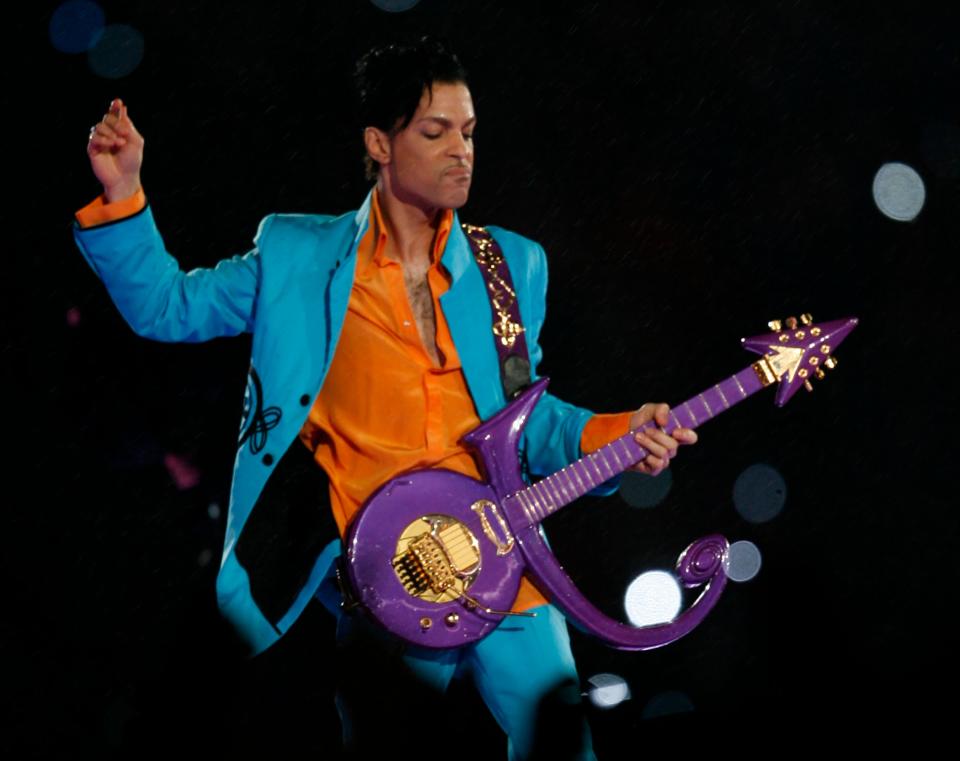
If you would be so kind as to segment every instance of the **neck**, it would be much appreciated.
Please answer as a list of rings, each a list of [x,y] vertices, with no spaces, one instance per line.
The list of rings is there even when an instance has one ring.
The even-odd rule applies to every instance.
[[[406,198],[394,192],[388,179],[382,173],[377,184],[377,189],[381,215],[388,234],[388,247],[392,255],[402,263],[411,263],[430,260],[431,247],[438,228],[443,210],[438,207],[423,206],[415,201],[420,199]]]

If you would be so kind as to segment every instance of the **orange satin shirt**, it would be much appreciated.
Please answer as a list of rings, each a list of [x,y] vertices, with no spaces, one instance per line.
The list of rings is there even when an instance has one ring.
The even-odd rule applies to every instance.
[[[359,245],[355,268],[355,278],[340,338],[325,380],[298,435],[329,476],[332,512],[341,534],[369,495],[384,482],[405,470],[424,467],[443,467],[478,479],[481,475],[471,454],[459,442],[462,436],[480,423],[438,298],[449,289],[450,279],[440,260],[453,220],[452,209],[442,213],[431,249],[431,266],[427,273],[436,323],[436,342],[442,364],[435,366],[423,346],[405,287],[402,264],[384,255],[387,237],[376,189],[373,194],[370,225]],[[592,416],[581,435],[581,449],[588,453],[627,432],[631,412]],[[141,188],[134,196],[106,205],[102,196],[76,213],[80,225],[87,226],[117,219],[143,209],[146,201]],[[524,578],[512,610],[521,611],[547,602],[529,580]]]

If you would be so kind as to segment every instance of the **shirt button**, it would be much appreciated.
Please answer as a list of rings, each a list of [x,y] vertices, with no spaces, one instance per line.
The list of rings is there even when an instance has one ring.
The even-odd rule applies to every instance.
[[[411,324],[412,323],[408,320],[404,320],[403,323],[403,324],[405,327],[409,327]]]

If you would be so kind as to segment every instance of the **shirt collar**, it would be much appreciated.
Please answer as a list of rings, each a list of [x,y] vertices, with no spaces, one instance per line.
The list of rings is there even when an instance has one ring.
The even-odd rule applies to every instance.
[[[396,262],[385,256],[384,252],[388,234],[381,212],[378,190],[375,186],[371,193],[369,221],[369,233],[372,237],[372,253],[368,254],[370,264],[375,264],[380,267]],[[454,210],[449,208],[442,211],[431,253],[431,260],[432,266],[436,266],[442,256],[455,220]]]

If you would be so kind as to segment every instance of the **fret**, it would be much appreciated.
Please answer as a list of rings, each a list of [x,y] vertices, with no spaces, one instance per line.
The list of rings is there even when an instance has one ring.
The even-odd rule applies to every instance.
[[[723,403],[725,409],[729,409],[730,405],[725,396],[722,390],[718,384],[715,384],[714,387],[717,391]]]
[[[691,427],[695,427],[700,424],[696,417],[693,413],[689,406],[688,402],[685,401],[681,406],[686,409],[688,414],[693,421],[694,425]]]
[[[547,508],[547,514],[552,513],[556,508],[556,501],[545,484],[545,479],[538,482],[537,485],[539,492],[542,497]]]
[[[576,478],[578,484],[581,491],[581,494],[585,494],[589,490],[584,484],[579,474],[576,469],[576,463],[571,463],[570,468],[571,471]]]
[[[580,468],[583,472],[582,475],[586,480],[588,487],[588,491],[596,486],[596,484],[593,479],[586,465],[584,457],[582,458],[575,464],[579,464]]]
[[[535,511],[533,514],[531,511],[532,506],[527,495],[525,490],[518,493],[517,496],[518,500],[523,508],[529,523],[532,524],[536,523],[535,516]]]
[[[549,514],[549,512],[545,507],[536,488],[535,484],[528,489],[528,493],[531,495],[531,499],[535,507],[535,512],[539,520]]]
[[[609,451],[613,456],[616,461],[618,468],[620,472],[626,470],[626,465],[625,467],[617,454],[615,450],[612,446],[608,446]]]
[[[613,477],[618,474],[614,471],[604,455],[603,454],[603,448],[594,452],[597,456],[602,462],[610,473],[609,477]]]
[[[686,427],[679,420],[676,416],[673,410],[671,410],[668,417],[673,421],[675,428],[681,428]]]
[[[569,465],[560,471],[560,472],[564,474],[566,478],[572,492],[576,496],[578,496],[584,492],[579,492],[577,486],[573,482],[568,471]]]
[[[626,459],[628,463],[635,462],[634,455],[630,450],[624,438],[622,436],[616,440],[616,443],[619,443],[624,450]]]
[[[563,483],[556,473],[550,478],[555,480],[555,488],[558,486],[563,496],[565,504],[573,500],[569,496]]]
[[[714,414],[707,401],[703,393],[700,393],[698,396],[707,411],[709,418],[713,418]]]
[[[745,398],[748,396],[741,383],[738,377],[735,374],[732,378],[736,384],[743,398]]]
[[[602,473],[596,463],[593,454],[587,455],[587,460],[591,463],[596,471],[598,476],[601,480],[597,483],[601,483],[605,480]]]

